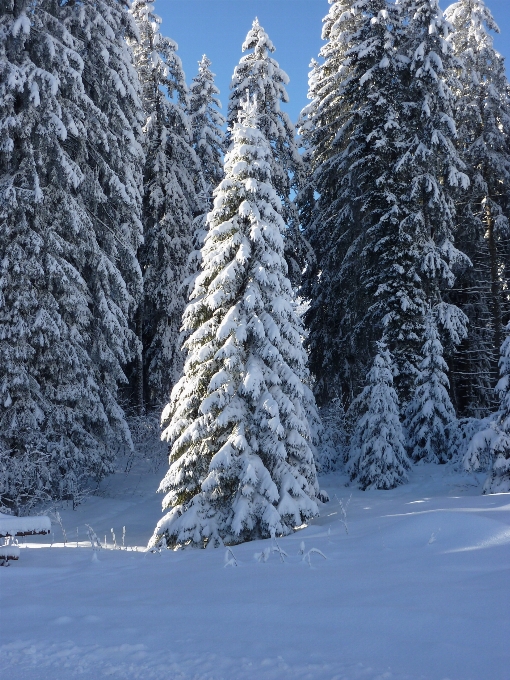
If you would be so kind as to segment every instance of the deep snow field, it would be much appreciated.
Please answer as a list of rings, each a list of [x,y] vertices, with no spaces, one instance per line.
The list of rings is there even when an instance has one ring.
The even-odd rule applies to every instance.
[[[336,473],[321,479],[332,500],[321,508],[321,517],[295,534],[277,542],[288,555],[283,563],[277,552],[271,552],[265,563],[253,557],[273,545],[269,539],[233,547],[237,566],[225,565],[226,549],[171,551],[153,554],[142,552],[160,515],[161,496],[154,494],[165,468],[148,473],[140,463],[127,474],[120,472],[107,480],[75,510],[58,507],[68,544],[64,548],[60,525],[53,525],[54,536],[25,539],[19,561],[0,569],[0,678],[7,680],[125,679],[167,680],[510,680],[510,494],[481,496],[482,477],[460,475],[447,466],[422,465],[413,469],[410,484],[393,491],[364,492],[345,487],[346,478]],[[108,546],[95,553],[86,538],[87,523]],[[345,532],[339,499],[346,503],[352,493]],[[112,527],[120,545],[124,525],[126,550],[113,550]],[[319,549],[327,559],[314,552],[304,562],[299,552],[303,541],[306,550]]]

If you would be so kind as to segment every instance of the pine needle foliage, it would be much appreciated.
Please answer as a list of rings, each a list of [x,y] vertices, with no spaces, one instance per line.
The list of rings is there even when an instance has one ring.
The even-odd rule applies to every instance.
[[[316,251],[317,267],[307,270],[303,292],[311,303],[305,319],[309,329],[310,368],[317,379],[316,394],[321,405],[339,396],[347,408],[363,388],[366,373],[373,360],[375,339],[383,334],[394,357],[396,369],[395,385],[402,404],[410,398],[420,359],[425,317],[429,306],[437,307],[443,341],[451,349],[466,336],[466,316],[448,300],[445,292],[454,284],[454,269],[471,263],[454,245],[455,202],[470,183],[455,145],[454,92],[458,64],[447,41],[449,29],[435,0],[420,2],[402,0],[394,5],[383,0],[332,0],[323,28],[322,64],[315,64],[310,75],[310,105],[302,112],[300,128],[311,173],[304,212],[305,234]],[[318,198],[310,208],[312,190]]]
[[[226,120],[221,113],[221,103],[219,97],[220,92],[214,83],[215,74],[210,70],[211,62],[204,54],[199,64],[198,73],[193,79],[189,89],[189,116],[192,135],[192,144],[200,163],[207,190],[207,195],[212,198],[212,192],[218,185],[223,177],[223,160],[226,144],[223,130]]]
[[[450,457],[450,451],[447,433],[449,427],[457,418],[449,396],[449,384],[447,376],[448,367],[443,357],[443,348],[440,341],[436,323],[431,312],[426,318],[425,331],[425,341],[422,351],[423,359],[419,367],[420,371],[417,378],[414,394],[406,408],[406,427],[411,457],[414,461],[420,461],[438,463],[446,463]]]

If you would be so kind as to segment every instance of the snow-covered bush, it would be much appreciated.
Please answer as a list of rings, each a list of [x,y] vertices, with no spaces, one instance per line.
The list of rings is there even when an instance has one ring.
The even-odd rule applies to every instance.
[[[345,413],[340,399],[336,398],[330,403],[324,406],[319,409],[319,414],[322,424],[322,428],[319,441],[317,445],[316,464],[319,473],[324,474],[337,470],[345,463],[348,455],[348,437],[345,427]]]
[[[494,420],[496,414],[492,414],[484,418],[464,418],[451,422],[446,429],[449,451],[449,459],[454,466],[467,470],[488,470],[491,458],[490,454],[491,424]]]

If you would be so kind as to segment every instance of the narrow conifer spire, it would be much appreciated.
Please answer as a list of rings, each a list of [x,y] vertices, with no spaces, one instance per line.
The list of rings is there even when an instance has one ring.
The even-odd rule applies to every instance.
[[[272,56],[276,49],[268,35],[256,18],[242,46],[242,50],[246,53],[235,67],[230,88],[227,120],[228,126],[226,138],[227,146],[231,144],[233,137],[233,128],[237,121],[247,87],[251,95],[257,97],[260,129],[270,145],[271,153],[268,159],[271,167],[272,184],[282,204],[281,213],[286,225],[284,233],[284,252],[288,267],[289,277],[293,285],[300,285],[302,270],[313,261],[313,251],[301,232],[297,208],[291,196],[293,191],[299,192],[304,176],[304,167],[297,145],[295,127],[285,110],[284,106],[289,100],[286,88],[290,78]]]
[[[194,78],[189,89],[189,114],[193,147],[199,160],[206,185],[208,194],[212,195],[212,191],[220,182],[223,177],[223,156],[225,152],[225,142],[223,128],[226,120],[221,113],[221,103],[219,99],[219,90],[214,83],[215,74],[210,71],[211,62],[204,53],[199,65],[198,73]]]
[[[232,131],[233,143],[225,159],[225,178],[215,191],[214,209],[208,217],[209,229],[203,249],[202,270],[197,278],[191,301],[185,312],[183,326],[191,334],[186,344],[189,353],[182,378],[173,390],[171,400],[163,412],[164,436],[171,444],[170,468],[159,489],[166,494],[163,504],[170,512],[158,523],[151,544],[163,541],[170,547],[178,545],[219,545],[290,533],[297,526],[318,514],[318,489],[310,430],[318,421],[301,340],[303,330],[295,309],[283,254],[281,204],[271,182],[271,148],[258,127],[259,116],[256,99],[246,99]]]

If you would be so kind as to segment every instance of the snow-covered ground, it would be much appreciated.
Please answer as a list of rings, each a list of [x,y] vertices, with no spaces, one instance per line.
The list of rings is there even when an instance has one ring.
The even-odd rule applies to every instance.
[[[0,677],[37,680],[95,679],[224,680],[510,680],[510,494],[481,497],[481,478],[459,476],[446,466],[421,466],[412,470],[411,483],[394,491],[362,492],[345,487],[342,475],[331,475],[321,480],[333,500],[322,507],[322,517],[294,535],[278,542],[288,556],[283,564],[275,551],[264,564],[253,557],[271,545],[271,540],[245,544],[232,549],[238,566],[224,566],[226,549],[146,554],[142,551],[160,515],[160,497],[153,493],[163,473],[136,471],[111,477],[77,509],[58,509],[68,540],[63,548],[61,526],[53,524],[54,537],[31,537],[23,540],[20,561],[0,570]],[[94,553],[85,537],[88,523],[108,548]],[[339,499],[347,500],[352,492],[345,533]],[[310,565],[299,554],[301,543],[324,552],[310,554]],[[124,525],[126,550],[112,550],[112,528],[120,544]]]

